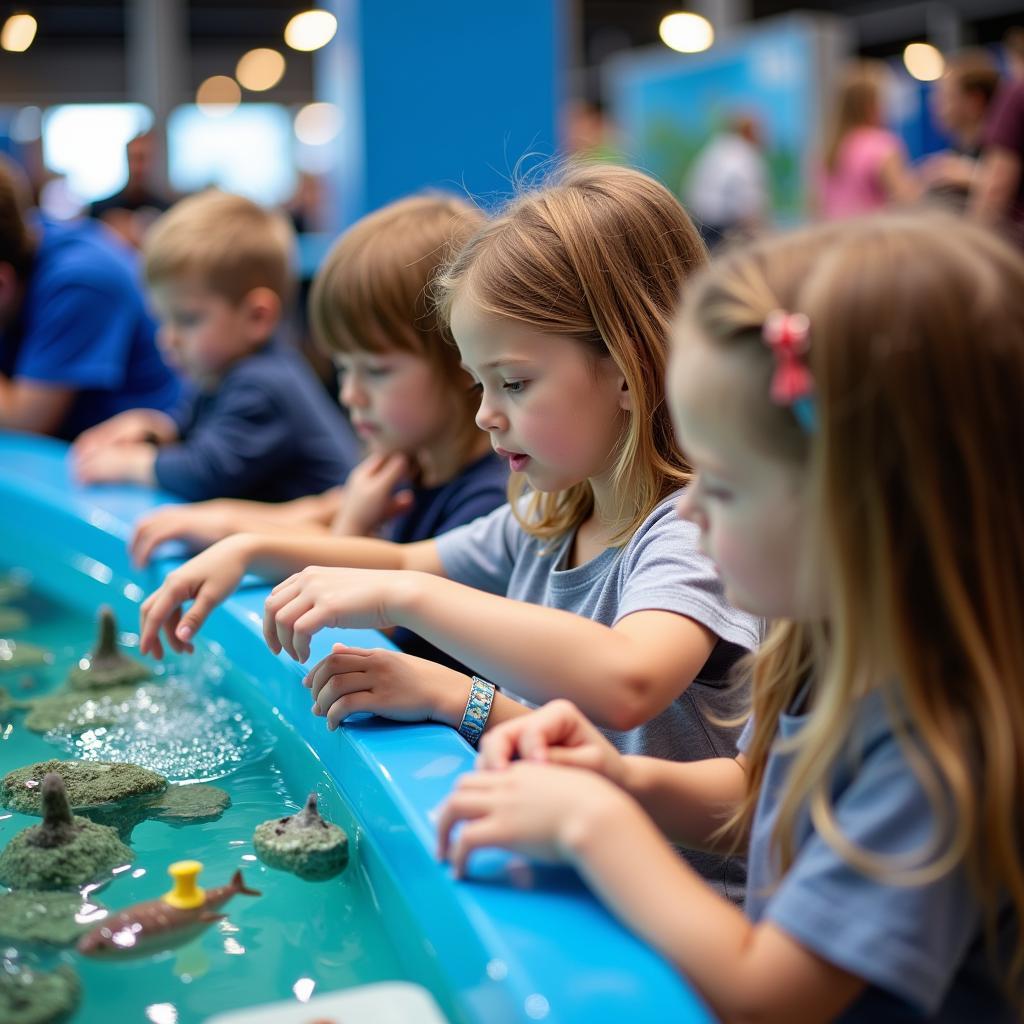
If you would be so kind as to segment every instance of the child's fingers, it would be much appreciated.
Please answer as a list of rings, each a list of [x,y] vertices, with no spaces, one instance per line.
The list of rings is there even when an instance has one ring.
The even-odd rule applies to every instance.
[[[165,582],[142,603],[140,610],[140,653],[149,653],[152,649],[160,629],[170,616],[188,597],[188,586],[175,580],[169,575]]]
[[[361,650],[351,651],[346,649],[336,650],[341,645],[335,645],[335,653],[320,661],[307,675],[304,681],[315,699],[332,678],[355,674],[365,673],[367,669],[367,657],[370,652]]]
[[[134,565],[141,568],[147,565],[155,548],[166,541],[173,539],[181,533],[173,524],[162,518],[142,520],[138,525],[129,543],[129,553]]]
[[[477,849],[502,845],[500,832],[495,823],[486,817],[463,825],[454,842],[449,845],[447,859],[451,865],[454,878],[461,879],[465,877],[468,860],[473,851]]]
[[[282,650],[277,630],[277,616],[280,610],[288,605],[294,598],[300,588],[295,575],[273,589],[265,602],[264,610],[263,633],[265,641],[270,648],[276,654]]]
[[[480,742],[476,767],[487,770],[502,770],[508,766],[519,751],[519,739],[522,727],[518,718],[495,728],[484,734]]]
[[[379,702],[372,691],[368,689],[360,689],[340,696],[329,708],[327,714],[327,720],[328,728],[332,730],[337,729],[347,716],[360,712],[376,712],[379,706]]]
[[[203,583],[200,587],[188,611],[182,614],[179,622],[172,635],[184,644],[188,644],[197,631],[206,620],[211,612],[218,604],[221,595],[207,583]]]
[[[492,805],[485,791],[473,791],[462,783],[473,776],[463,776],[459,781],[459,786],[449,797],[441,807],[438,818],[438,859],[447,860],[451,846],[451,832],[458,823],[475,819],[487,813]]]

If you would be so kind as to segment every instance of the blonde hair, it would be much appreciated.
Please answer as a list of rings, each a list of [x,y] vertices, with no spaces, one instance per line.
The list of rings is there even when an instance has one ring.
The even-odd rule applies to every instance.
[[[798,738],[772,841],[782,871],[793,865],[798,817],[808,809],[815,829],[859,871],[902,884],[921,884],[964,864],[979,897],[990,938],[1005,899],[1016,911],[1016,937],[1008,988],[1019,999],[1024,969],[1024,629],[1024,477],[1019,466],[1024,434],[1024,264],[1015,250],[981,228],[933,211],[815,228],[732,252],[692,286],[679,335],[743,354],[763,396],[751,410],[753,433],[780,458],[807,466],[808,506],[816,511],[807,553],[827,581],[827,625],[778,624],[755,658],[747,798],[738,818],[750,820],[780,718],[808,680],[813,680],[813,706]],[[932,843],[909,860],[884,860],[847,840],[836,821],[828,790],[831,771],[850,737],[850,714],[857,701],[874,688],[885,698],[906,755],[934,808],[938,825]],[[803,438],[791,411],[771,403],[768,384],[774,364],[760,337],[766,315],[779,307],[810,318],[817,425],[811,438]]]
[[[574,338],[596,357],[609,356],[624,375],[633,405],[615,455],[613,478],[620,505],[613,526],[612,544],[625,543],[665,494],[689,481],[689,467],[675,441],[667,407],[663,398],[669,327],[683,280],[706,261],[706,249],[681,205],[662,185],[639,171],[608,165],[572,165],[558,173],[541,188],[521,194],[473,238],[438,279],[437,299],[444,316],[449,319],[455,295],[466,293],[483,312],[527,324],[543,332]],[[526,486],[523,476],[512,474],[509,499],[524,529],[543,540],[563,536],[584,521],[593,509],[593,493],[588,480],[557,493],[532,493],[525,514],[520,516],[518,501]]]
[[[264,287],[274,291],[284,304],[290,299],[294,283],[293,265],[295,242],[293,229],[284,215],[267,209],[241,196],[211,189],[179,201],[156,221],[146,236],[143,247],[144,271],[147,283],[152,287],[169,280],[194,277],[212,292],[233,303],[238,303],[255,288]]]
[[[833,112],[825,133],[824,164],[829,171],[835,170],[841,147],[848,133],[859,127],[878,125],[886,70],[882,61],[864,60],[852,63],[843,73],[835,99]]]
[[[437,271],[485,222],[484,214],[466,200],[442,194],[425,194],[397,200],[359,220],[334,243],[315,276],[310,292],[308,310],[313,337],[321,349],[330,354],[403,351],[423,357],[435,369],[439,382],[451,392],[468,447],[481,436],[474,419],[478,402],[445,322],[433,305],[430,288]]]

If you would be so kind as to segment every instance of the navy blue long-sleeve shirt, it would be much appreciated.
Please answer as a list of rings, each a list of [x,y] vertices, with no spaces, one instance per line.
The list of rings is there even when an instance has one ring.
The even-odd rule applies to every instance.
[[[266,501],[282,501],[320,492],[342,483],[359,457],[359,446],[347,421],[300,355],[281,341],[273,341],[228,369],[215,391],[197,395],[176,415],[181,441],[160,448],[154,468],[159,487],[193,502],[224,496]]]

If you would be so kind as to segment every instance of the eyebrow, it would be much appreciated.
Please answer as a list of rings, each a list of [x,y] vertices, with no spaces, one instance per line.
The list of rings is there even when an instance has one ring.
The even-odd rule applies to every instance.
[[[506,365],[523,364],[530,362],[529,359],[521,357],[508,357],[492,360],[482,365],[481,369],[490,369],[499,368]],[[462,368],[468,372],[472,372],[471,368],[463,361],[460,364]]]

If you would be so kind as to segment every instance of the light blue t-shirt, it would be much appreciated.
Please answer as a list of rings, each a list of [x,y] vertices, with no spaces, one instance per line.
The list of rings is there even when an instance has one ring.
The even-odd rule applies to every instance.
[[[711,655],[691,685],[654,719],[627,732],[604,731],[620,751],[682,761],[734,755],[737,732],[715,720],[737,716],[746,701],[745,687],[733,680],[731,670],[737,659],[757,646],[761,632],[761,621],[728,605],[712,563],[698,551],[699,530],[675,514],[679,491],[662,500],[623,547],[607,549],[581,567],[565,568],[573,536],[552,543],[532,537],[519,525],[508,504],[474,522],[435,539],[446,576],[458,582],[516,600],[572,612],[611,627],[630,614],[646,610],[663,610],[683,615],[709,628],[719,639]],[[743,870],[740,862],[689,850],[685,854],[697,870],[733,899],[742,899]],[[558,692],[558,679],[550,679],[553,698]],[[567,649],[566,660],[575,655]]]
[[[1009,1024],[1018,1019],[1001,995],[985,952],[979,906],[961,868],[933,882],[915,886],[891,884],[868,877],[853,867],[816,832],[806,811],[797,825],[797,859],[780,882],[773,867],[771,841],[782,789],[794,754],[775,750],[770,753],[752,828],[748,858],[746,913],[753,922],[769,921],[823,959],[865,980],[869,986],[838,1020],[846,1024],[885,1024],[924,1020],[946,1024]],[[919,852],[936,839],[936,815],[895,734],[883,696],[876,691],[864,699],[853,718],[849,740],[832,773],[830,792],[835,819],[844,836],[862,849],[885,856]],[[782,715],[778,735],[785,740],[798,734],[807,716]],[[749,722],[738,743],[744,751],[752,729]],[[1012,923],[1008,912],[1000,923],[1001,939]]]

